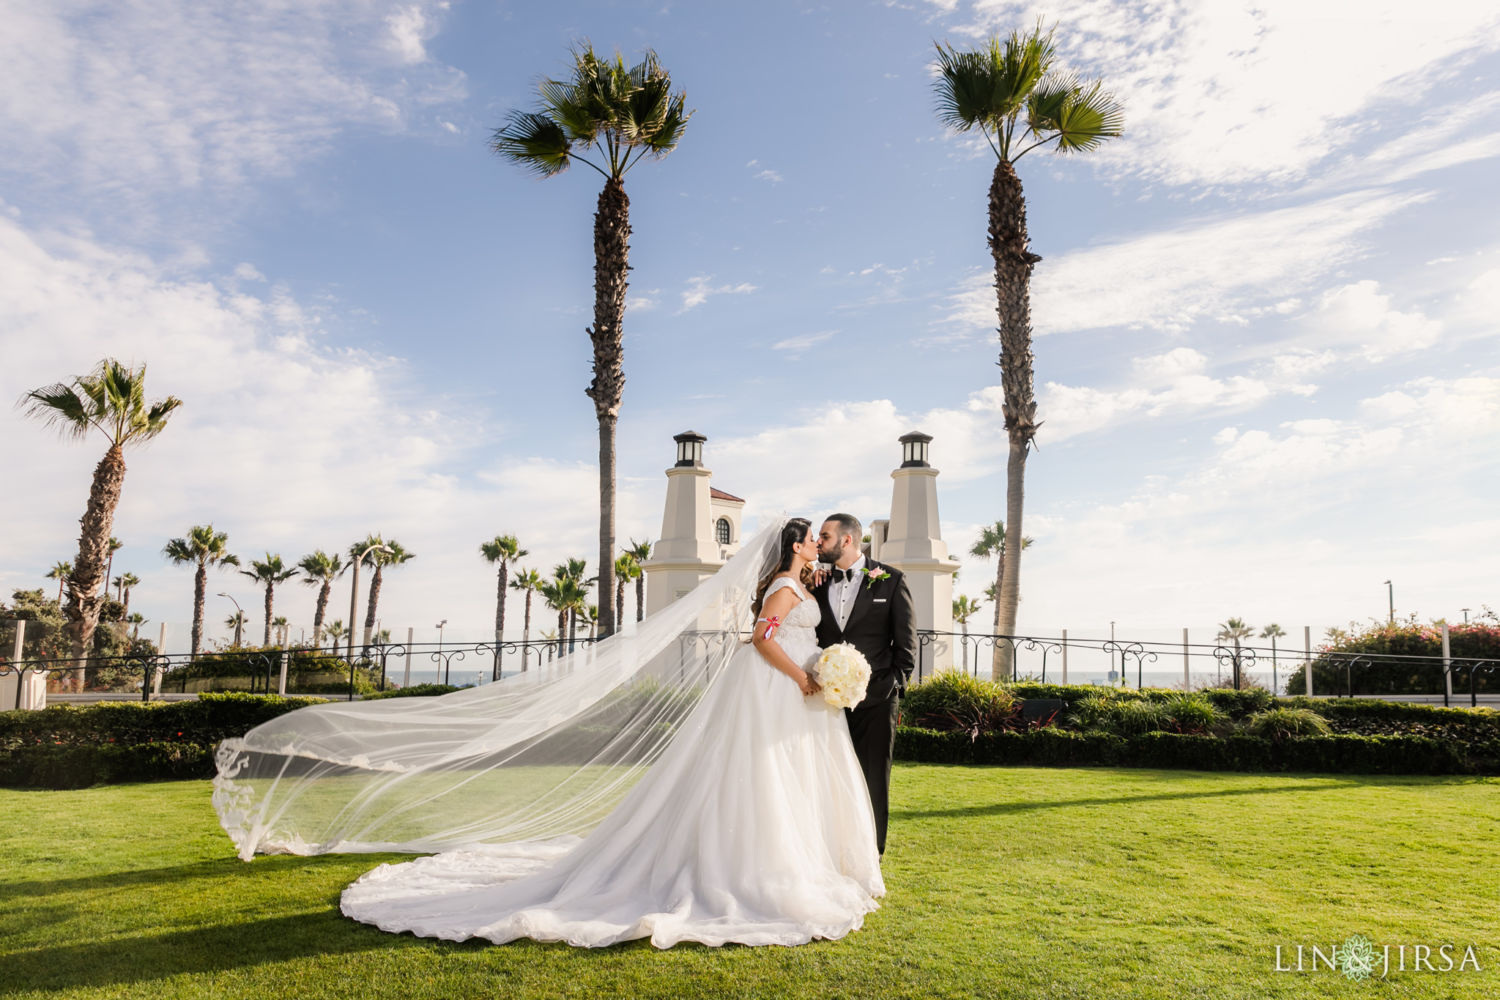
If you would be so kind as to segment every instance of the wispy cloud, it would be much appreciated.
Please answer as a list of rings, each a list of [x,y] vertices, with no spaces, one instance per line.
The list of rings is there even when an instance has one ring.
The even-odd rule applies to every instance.
[[[836,328],[782,339],[772,344],[772,350],[787,352],[791,357],[799,357],[810,348],[827,341],[834,337],[839,332]]]
[[[758,286],[746,282],[728,283],[717,285],[712,284],[712,276],[695,276],[689,280],[687,289],[681,293],[682,304],[678,314],[684,313],[705,303],[709,298],[714,296],[747,294],[756,291]]]

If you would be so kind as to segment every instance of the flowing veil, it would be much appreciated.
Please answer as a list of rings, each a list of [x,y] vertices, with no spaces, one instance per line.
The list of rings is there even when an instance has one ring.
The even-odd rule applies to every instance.
[[[755,587],[777,558],[782,517],[759,532],[715,574],[631,631],[622,632],[547,664],[482,686],[428,698],[400,698],[309,706],[276,718],[218,745],[213,800],[219,819],[245,861],[257,853],[424,852],[493,847],[555,849],[591,831],[652,765],[743,643]]]

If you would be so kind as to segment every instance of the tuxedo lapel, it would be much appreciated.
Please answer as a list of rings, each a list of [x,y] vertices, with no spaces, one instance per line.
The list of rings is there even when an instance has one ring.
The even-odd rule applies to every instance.
[[[825,580],[823,584],[813,589],[812,594],[818,603],[821,617],[820,621],[830,628],[838,640],[842,638],[842,631],[839,627],[837,617],[831,606],[829,583]]]

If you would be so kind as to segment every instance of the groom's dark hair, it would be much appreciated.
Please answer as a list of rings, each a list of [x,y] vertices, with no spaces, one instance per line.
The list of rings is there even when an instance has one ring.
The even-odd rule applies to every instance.
[[[861,523],[855,516],[845,513],[835,513],[828,516],[825,521],[838,523],[840,535],[847,534],[851,535],[855,546],[859,546],[863,539],[863,532]]]

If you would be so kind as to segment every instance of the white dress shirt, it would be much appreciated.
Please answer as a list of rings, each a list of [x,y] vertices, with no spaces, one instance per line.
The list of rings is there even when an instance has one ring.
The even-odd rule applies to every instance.
[[[848,569],[851,576],[848,580],[831,580],[829,591],[830,605],[835,614],[840,630],[844,630],[858,594],[858,589],[862,581],[866,560],[862,553]]]

